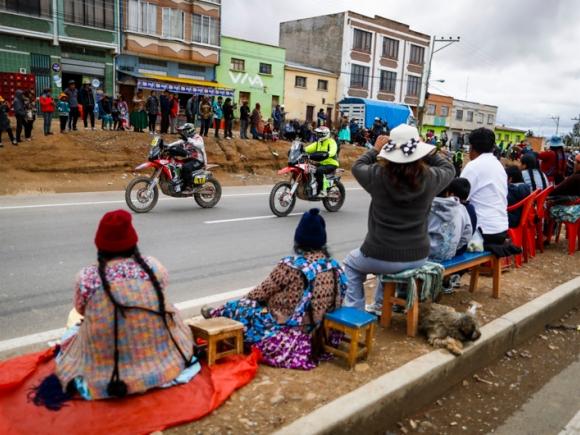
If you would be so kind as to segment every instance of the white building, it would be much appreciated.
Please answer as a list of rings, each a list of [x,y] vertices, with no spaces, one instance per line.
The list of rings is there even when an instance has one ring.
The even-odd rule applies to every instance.
[[[427,63],[430,49],[430,36],[410,29],[408,25],[377,16],[373,18],[350,11],[340,13],[286,22],[280,24],[280,46],[286,49],[287,60],[330,70],[338,75],[337,101],[350,97],[354,97],[408,104],[415,110],[425,89]]]
[[[498,108],[497,106],[483,104],[469,101],[454,99],[450,122],[450,138],[452,144],[456,144],[459,137],[463,137],[463,143],[467,144],[467,137],[470,132],[478,128],[484,127],[494,131]]]

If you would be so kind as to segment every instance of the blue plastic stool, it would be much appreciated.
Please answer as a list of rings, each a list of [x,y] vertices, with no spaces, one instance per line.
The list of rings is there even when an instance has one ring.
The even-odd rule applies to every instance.
[[[349,369],[355,366],[358,357],[368,358],[372,348],[372,339],[374,335],[377,317],[364,311],[350,307],[342,307],[334,311],[326,314],[324,318],[323,325],[326,337],[329,337],[332,330],[341,332],[345,334],[343,341],[347,343],[348,351],[344,351],[339,348],[340,344],[336,347],[331,345],[328,341],[324,344],[325,351],[346,359]],[[365,338],[363,343],[359,342],[364,332]]]

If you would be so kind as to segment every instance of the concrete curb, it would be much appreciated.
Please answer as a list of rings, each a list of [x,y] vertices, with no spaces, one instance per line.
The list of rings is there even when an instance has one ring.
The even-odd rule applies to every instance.
[[[299,419],[277,431],[275,435],[316,434],[347,434],[351,433],[384,434],[383,428],[390,426],[432,402],[465,377],[496,360],[508,350],[520,344],[544,328],[546,324],[561,316],[573,307],[580,305],[580,277],[577,277],[482,327],[482,336],[478,341],[466,347],[462,356],[456,357],[443,350],[437,350],[411,361],[403,366],[376,379]]]

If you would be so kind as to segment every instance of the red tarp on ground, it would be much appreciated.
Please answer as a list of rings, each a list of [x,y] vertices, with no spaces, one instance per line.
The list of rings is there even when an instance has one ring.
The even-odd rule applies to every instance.
[[[0,434],[108,434],[146,434],[199,419],[208,414],[221,405],[234,391],[250,382],[256,376],[260,351],[255,350],[248,356],[236,356],[228,358],[210,368],[204,364],[200,373],[189,383],[165,389],[155,389],[141,395],[130,396],[126,398],[91,401],[75,400],[68,402],[60,411],[51,411],[43,407],[35,406],[27,397],[31,389],[54,370],[53,352],[51,350],[17,357],[0,363]]]

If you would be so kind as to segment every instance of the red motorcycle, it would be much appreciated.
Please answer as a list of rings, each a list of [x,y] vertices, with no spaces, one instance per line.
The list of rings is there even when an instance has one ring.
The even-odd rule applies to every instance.
[[[295,205],[297,197],[306,201],[321,201],[326,209],[331,212],[336,212],[341,208],[345,200],[345,189],[343,185],[340,181],[341,175],[345,170],[337,169],[331,174],[325,175],[328,184],[326,195],[323,196],[317,192],[317,184],[315,178],[316,166],[305,152],[300,141],[296,140],[292,143],[288,156],[288,166],[278,171],[279,175],[291,174],[291,181],[283,181],[275,184],[270,194],[269,203],[271,211],[278,217],[284,217],[291,213]]]
[[[126,188],[125,197],[128,207],[136,213],[146,213],[153,209],[158,201],[159,189],[167,196],[182,198],[192,197],[201,208],[212,208],[220,201],[222,189],[220,184],[209,170],[219,165],[206,165],[207,160],[203,138],[197,134],[191,138],[184,139],[165,145],[162,138],[158,136],[153,138],[149,152],[148,161],[136,167],[135,171],[140,171],[153,168],[153,174],[149,177],[143,176],[133,179]],[[186,141],[193,151],[191,157],[203,162],[203,167],[193,172],[193,190],[183,193],[183,181],[181,176],[182,162],[173,156],[172,148],[186,145]]]

